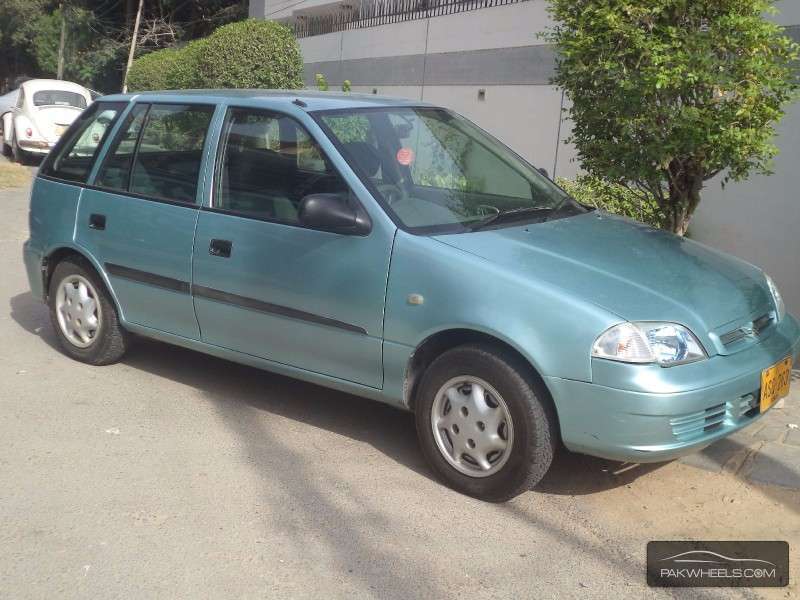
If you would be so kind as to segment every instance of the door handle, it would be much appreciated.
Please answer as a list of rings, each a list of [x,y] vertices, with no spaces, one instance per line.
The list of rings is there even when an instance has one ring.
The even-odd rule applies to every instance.
[[[97,230],[105,230],[106,224],[106,216],[101,214],[91,214],[89,218],[89,228]]]
[[[209,246],[209,255],[227,258],[231,256],[232,242],[227,240],[211,239]]]

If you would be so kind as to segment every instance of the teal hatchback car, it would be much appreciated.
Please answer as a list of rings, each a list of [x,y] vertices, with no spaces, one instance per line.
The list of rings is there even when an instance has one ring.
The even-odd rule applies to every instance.
[[[612,459],[641,462],[666,460],[700,448],[754,422],[788,391],[792,365],[800,347],[800,326],[786,311],[777,288],[761,270],[704,246],[580,204],[509,149],[454,112],[422,103],[369,96],[238,90],[174,92],[105,96],[81,114],[42,164],[32,189],[29,238],[23,249],[32,293],[49,304],[53,326],[67,355],[95,366],[120,360],[134,333],[370,398],[415,412],[420,444],[434,471],[453,488],[481,498],[500,502],[530,488],[546,474],[557,447]]]

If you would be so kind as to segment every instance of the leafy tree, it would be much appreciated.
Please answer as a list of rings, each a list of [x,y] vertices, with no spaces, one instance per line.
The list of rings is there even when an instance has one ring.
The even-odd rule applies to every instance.
[[[554,82],[564,89],[572,103],[569,113],[574,125],[570,141],[574,143],[583,167],[592,174],[656,200],[666,218],[666,228],[682,236],[699,202],[704,183],[722,172],[723,182],[744,180],[753,173],[770,174],[771,159],[778,153],[772,141],[776,126],[797,89],[792,63],[798,58],[798,46],[783,34],[783,29],[763,16],[775,12],[772,0],[551,0],[551,14],[557,24],[545,36],[560,48]]]
[[[119,90],[130,44],[138,0],[0,0],[0,94],[13,87],[20,76],[56,77],[62,16],[66,25],[64,78],[104,91]],[[144,0],[144,8],[136,48],[139,56],[161,48],[182,47],[193,40],[207,36],[220,26],[247,18],[247,0]]]
[[[579,202],[646,223],[654,227],[661,227],[664,223],[664,216],[659,205],[652,196],[633,191],[619,184],[614,183],[589,175],[582,175],[573,180],[558,178],[557,183]]]
[[[23,75],[32,76],[38,75],[40,71],[33,50],[33,41],[36,31],[34,24],[43,12],[46,4],[45,0],[1,0],[0,5],[0,60],[0,93],[4,92],[4,87],[12,87],[16,78]]]

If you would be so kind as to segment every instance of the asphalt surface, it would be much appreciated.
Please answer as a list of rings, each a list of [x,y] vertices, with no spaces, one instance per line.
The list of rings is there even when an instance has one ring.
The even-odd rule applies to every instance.
[[[765,514],[754,539],[792,539],[800,510],[800,496],[769,488],[758,489],[730,474],[711,474],[678,463],[621,469],[619,465],[564,453],[539,488],[503,505],[488,504],[454,493],[435,480],[418,450],[412,416],[376,403],[155,342],[141,340],[120,364],[98,368],[71,361],[58,350],[45,307],[31,297],[21,260],[21,244],[27,236],[27,190],[0,191],[0,439],[0,598],[539,598],[754,597],[748,590],[653,590],[646,587],[644,569],[645,543],[651,539],[729,539],[748,534],[748,515]]]

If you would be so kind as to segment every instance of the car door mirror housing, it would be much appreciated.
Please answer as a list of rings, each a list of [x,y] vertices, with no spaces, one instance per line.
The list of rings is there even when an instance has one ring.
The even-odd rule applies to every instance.
[[[369,218],[360,206],[346,193],[316,193],[305,196],[300,203],[298,216],[301,224],[309,228],[347,235],[367,235],[371,230],[371,224]]]

